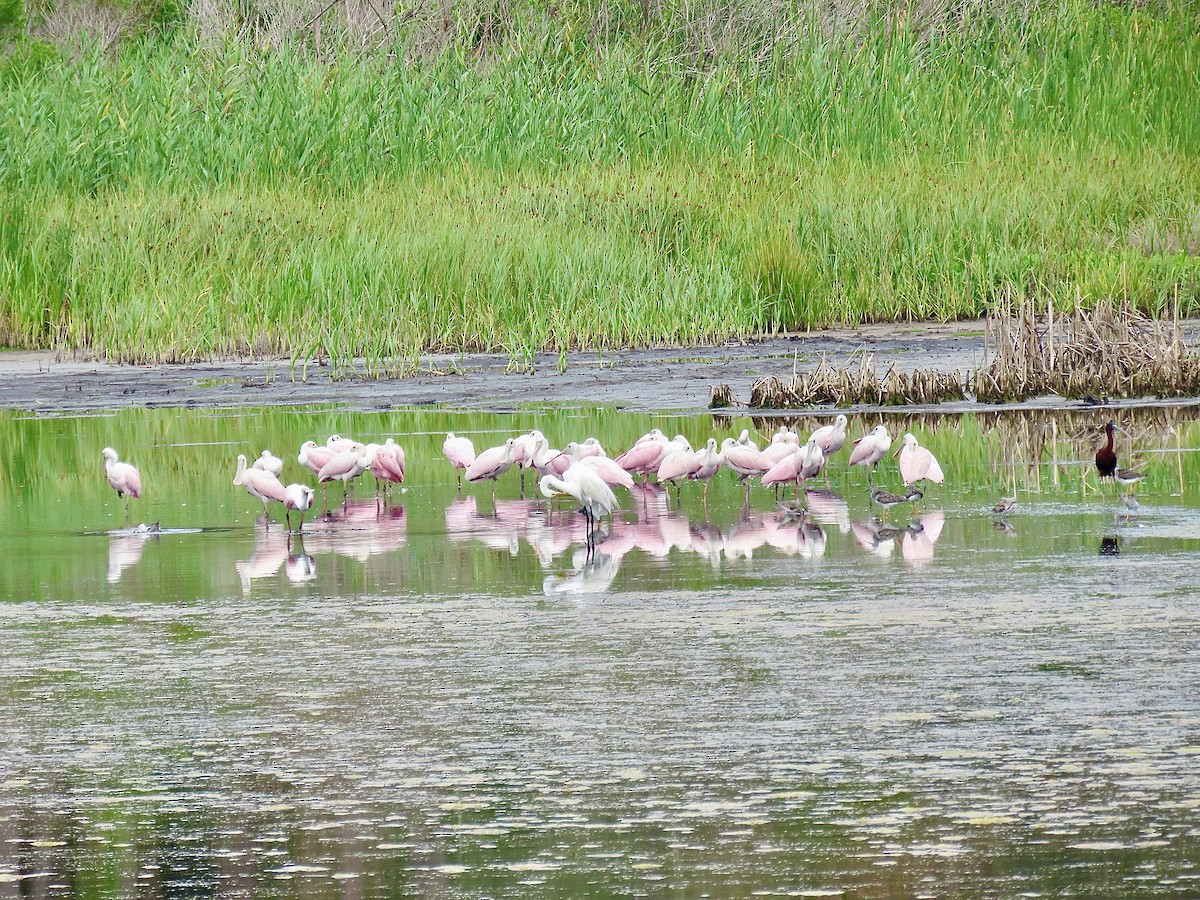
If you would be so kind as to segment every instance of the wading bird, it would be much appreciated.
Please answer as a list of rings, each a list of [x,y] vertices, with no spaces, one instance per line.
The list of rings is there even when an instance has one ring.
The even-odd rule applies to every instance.
[[[1107,438],[1106,444],[1095,453],[1095,464],[1100,478],[1109,478],[1114,476],[1117,468],[1117,455],[1114,448],[1114,432],[1128,433],[1111,421],[1103,427]]]
[[[873,485],[870,492],[870,500],[885,510],[889,510],[894,506],[907,502],[915,502],[915,499],[920,499],[920,495],[913,499],[908,496],[904,496],[886,491],[877,485]]]
[[[892,443],[892,438],[884,425],[880,424],[873,429],[870,433],[854,441],[854,449],[851,454],[849,461],[850,466],[861,465],[870,466],[869,479],[873,479],[874,470],[877,464],[890,450]]]
[[[1018,499],[1015,495],[1008,497],[1004,497],[992,507],[991,512],[997,516],[1004,516],[1015,511],[1018,506]]]
[[[1132,487],[1145,478],[1145,474],[1132,470],[1118,467],[1113,474],[1114,479],[1119,483],[1127,487]]]
[[[349,484],[370,468],[370,455],[365,445],[349,441],[343,441],[339,446],[344,447],[318,471],[318,483],[325,484],[334,480],[341,480],[343,484],[343,500],[348,497]]]
[[[514,438],[508,438],[503,445],[490,448],[480,453],[472,463],[465,470],[464,474],[468,482],[474,483],[485,480],[489,480],[493,482],[492,494],[494,502],[497,479],[511,468],[514,463]]]
[[[846,429],[848,421],[845,415],[839,414],[833,424],[823,426],[813,431],[809,440],[815,440],[825,457],[829,457],[840,450],[846,441]]]
[[[117,452],[109,446],[102,450],[102,456],[105,461],[107,480],[110,485],[125,502],[126,521],[129,519],[129,496],[140,500],[141,492],[141,476],[137,469],[130,464],[119,461]]]
[[[233,481],[234,486],[242,486],[253,496],[261,500],[264,508],[264,516],[269,526],[269,517],[268,502],[273,501],[286,504],[286,493],[284,487],[274,475],[261,469],[247,468],[247,459],[244,454],[240,454],[237,459],[238,465],[237,472]]]
[[[284,496],[285,516],[289,531],[291,530],[290,521],[290,512],[294,510],[299,511],[300,517],[298,532],[303,532],[304,513],[311,507],[315,494],[312,488],[306,485],[294,483],[287,485],[284,489]]]
[[[894,455],[899,456],[899,468],[904,482],[906,486],[918,481],[926,480],[940,484],[944,482],[944,475],[938,462],[930,451],[920,446],[915,436],[910,433],[904,435],[902,446]]]
[[[443,454],[452,464],[455,469],[459,487],[461,491],[463,473],[475,460],[476,455],[473,444],[469,438],[455,436],[454,432],[448,432],[443,445]]]
[[[405,479],[405,455],[402,447],[395,443],[394,439],[388,438],[383,445],[368,444],[367,449],[370,462],[370,470],[376,481],[376,493],[378,497],[380,484],[382,485],[385,504],[388,498],[388,489],[391,484],[402,484]]]
[[[598,520],[604,516],[611,516],[612,511],[618,507],[617,499],[610,488],[593,469],[585,465],[575,464],[568,468],[561,479],[551,475],[545,475],[540,479],[539,486],[541,493],[549,499],[556,494],[567,494],[580,503],[581,509],[587,521],[587,546],[589,554],[595,552],[595,533]]]

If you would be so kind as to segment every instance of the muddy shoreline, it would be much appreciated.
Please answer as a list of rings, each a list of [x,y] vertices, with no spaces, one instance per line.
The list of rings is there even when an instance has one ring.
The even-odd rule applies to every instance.
[[[889,325],[825,331],[717,347],[675,348],[570,354],[565,372],[557,371],[557,354],[538,355],[532,372],[509,372],[509,357],[497,354],[439,355],[424,357],[419,374],[393,379],[351,377],[334,380],[328,367],[309,365],[306,381],[292,380],[289,360],[225,361],[192,364],[131,366],[65,358],[52,351],[9,351],[0,353],[0,407],[44,414],[86,413],[130,407],[226,408],[250,406],[319,404],[364,411],[431,405],[502,412],[548,404],[606,405],[636,411],[707,411],[712,385],[728,383],[739,401],[747,400],[754,381],[765,376],[789,377],[794,369],[814,369],[824,356],[833,365],[857,364],[862,354],[873,354],[881,373],[893,364],[900,371],[927,368],[967,370],[981,360],[984,346],[982,320],[935,325],[905,326]],[[1185,398],[1166,401],[1123,401],[1118,405],[1196,405],[1200,400]],[[1020,405],[1049,408],[1086,405],[1054,397]],[[948,412],[997,407],[967,402],[935,407]],[[747,413],[745,406],[730,407],[730,414]]]

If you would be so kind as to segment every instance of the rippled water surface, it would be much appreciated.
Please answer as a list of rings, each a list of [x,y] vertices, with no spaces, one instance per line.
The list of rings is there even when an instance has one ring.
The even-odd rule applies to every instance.
[[[1189,413],[1126,414],[1121,463],[1146,467],[1137,516],[1117,514],[1117,491],[1083,483],[1102,415],[888,420],[894,433],[912,429],[942,460],[949,484],[931,488],[910,529],[887,531],[868,507],[865,472],[846,473],[844,451],[798,521],[775,508],[774,494],[756,487],[749,497],[723,472],[702,504],[698,485],[685,485],[681,502],[655,491],[621,492],[623,509],[589,561],[580,518],[569,507],[521,497],[516,476],[460,493],[439,448],[446,430],[467,433],[482,447],[537,424],[557,445],[594,434],[616,454],[652,425],[701,441],[776,423],[561,410],[490,417],[437,411],[348,415],[324,410],[197,412],[136,410],[109,416],[46,419],[7,414],[0,456],[0,717],[0,895],[294,897],[412,895],[1171,896],[1200,896],[1200,502],[1200,431]],[[301,480],[294,449],[334,431],[370,441],[392,435],[408,450],[410,481],[385,509],[365,482],[332,517],[311,517],[301,540],[256,521],[262,505],[231,484],[235,455],[270,447],[289,461],[285,480]],[[163,534],[127,534],[123,507],[105,484],[99,449],[110,444],[142,468],[147,490],[130,523],[159,522]],[[986,510],[1016,486],[1022,506],[1003,522]],[[894,463],[878,476],[896,489]]]

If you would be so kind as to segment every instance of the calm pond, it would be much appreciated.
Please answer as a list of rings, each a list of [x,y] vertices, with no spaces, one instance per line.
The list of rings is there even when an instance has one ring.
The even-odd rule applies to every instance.
[[[522,498],[516,474],[460,493],[440,449],[446,430],[469,435],[480,449],[537,426],[557,445],[595,435],[614,456],[652,426],[698,445],[749,428],[769,437],[778,421],[559,409],[500,416],[428,410],[371,414],[308,408],[222,411],[138,410],[66,419],[4,413],[0,459],[0,896],[192,896],[253,897],[615,895],[758,896],[1200,896],[1200,431],[1193,409],[883,419],[896,437],[911,429],[940,459],[947,476],[913,513],[923,527],[889,533],[874,522],[864,470],[847,473],[845,449],[808,499],[809,521],[789,521],[767,489],[743,490],[723,471],[702,504],[699,485],[684,485],[681,504],[655,493],[618,491],[623,507],[588,561],[581,518],[569,506]],[[338,433],[366,441],[394,437],[407,449],[409,480],[387,509],[377,507],[368,476],[332,518],[310,515],[302,540],[256,522],[262,504],[231,484],[237,455],[268,447],[286,460],[285,481],[303,480],[294,456],[301,442]],[[1114,415],[1131,434],[1117,441],[1122,464],[1145,468],[1137,515],[1126,516],[1116,488],[1085,477],[1102,425]],[[106,484],[100,450],[109,444],[141,469],[146,489],[131,522],[160,522],[162,534],[129,535],[121,502]],[[988,510],[1016,487],[1021,507],[1001,522]],[[878,481],[899,488],[895,462],[880,464]],[[852,417],[852,438],[881,419]]]

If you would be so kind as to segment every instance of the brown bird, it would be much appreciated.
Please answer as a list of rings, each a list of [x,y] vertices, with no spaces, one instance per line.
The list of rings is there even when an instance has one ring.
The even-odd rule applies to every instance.
[[[994,515],[1003,516],[1015,510],[1018,505],[1018,500],[1016,496],[1002,498],[991,510]]]
[[[1117,467],[1117,455],[1114,448],[1114,432],[1128,433],[1111,421],[1104,428],[1107,438],[1106,444],[1095,453],[1095,464],[1100,477],[1105,478],[1113,477]]]

